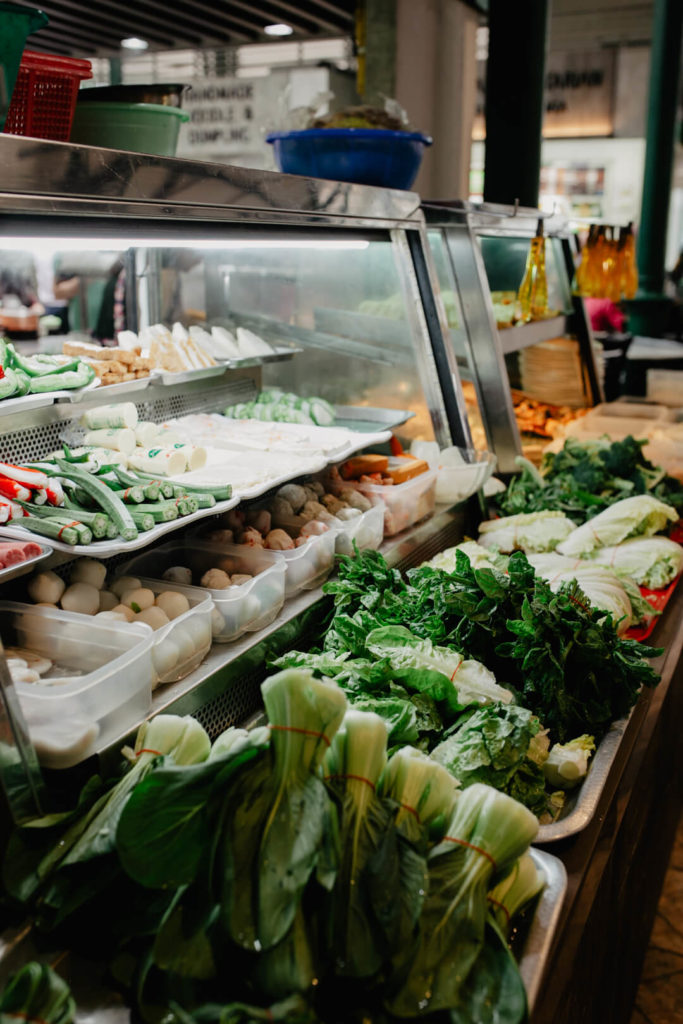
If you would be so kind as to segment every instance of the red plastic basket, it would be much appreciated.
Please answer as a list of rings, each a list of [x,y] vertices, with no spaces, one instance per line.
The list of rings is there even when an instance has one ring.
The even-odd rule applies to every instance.
[[[3,132],[14,134],[61,141],[69,141],[71,128],[80,82],[92,78],[91,61],[45,54],[24,50]]]

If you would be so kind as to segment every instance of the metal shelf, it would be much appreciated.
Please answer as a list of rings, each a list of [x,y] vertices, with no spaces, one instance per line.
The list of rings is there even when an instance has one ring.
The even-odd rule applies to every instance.
[[[506,355],[551,339],[565,335],[567,330],[567,317],[563,315],[548,319],[521,324],[508,328],[498,329],[498,335],[503,353]]]

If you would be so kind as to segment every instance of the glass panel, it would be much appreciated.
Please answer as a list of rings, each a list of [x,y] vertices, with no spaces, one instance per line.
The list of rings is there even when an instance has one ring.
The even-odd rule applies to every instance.
[[[261,246],[236,241],[223,250],[194,251],[194,262],[184,270],[173,270],[182,250],[161,250],[161,321],[169,325],[176,319],[188,324],[200,320],[234,330],[241,326],[259,334],[272,344],[297,345],[304,352],[290,361],[263,366],[263,386],[276,386],[303,396],[316,395],[336,404],[398,409],[416,414],[397,430],[400,440],[407,444],[414,439],[433,440],[433,427],[421,375],[424,369],[416,354],[407,318],[398,270],[389,238],[279,243],[276,248],[264,240]]]
[[[428,239],[450,330],[450,338],[456,358],[466,405],[467,416],[474,447],[478,449],[486,449],[488,445],[476,387],[477,377],[468,361],[468,351],[465,322],[463,317],[456,285],[453,275],[452,266],[447,254],[446,243],[441,230],[429,230]]]
[[[515,238],[508,236],[484,236],[478,235],[491,292],[497,323],[506,325],[512,319],[516,294],[523,280],[530,244],[529,237]],[[559,314],[571,312],[571,300],[567,290],[565,270],[560,239],[549,237],[546,241],[546,274],[548,290],[548,309]]]
[[[155,324],[248,329],[272,344],[302,350],[292,359],[263,365],[261,383],[308,396],[320,396],[335,404],[399,410],[395,416],[379,417],[391,425],[398,424],[397,437],[407,446],[413,439],[434,440],[431,406],[439,423],[446,422],[427,339],[419,336],[402,288],[407,277],[388,232],[372,232],[362,236],[346,231],[242,230],[237,238],[235,226],[178,224],[178,244],[168,241],[175,229],[160,221],[73,223],[73,228],[55,237],[55,220],[47,222],[44,238],[37,218],[24,237],[19,219],[12,235],[0,236],[0,319],[18,307],[27,318],[15,336],[20,343],[37,339],[47,328],[38,326],[38,316],[45,311],[55,315],[48,328],[59,336],[69,333],[111,344],[121,329],[136,330]],[[51,351],[60,351],[59,339],[50,339]],[[368,414],[367,421],[377,425],[378,417]]]

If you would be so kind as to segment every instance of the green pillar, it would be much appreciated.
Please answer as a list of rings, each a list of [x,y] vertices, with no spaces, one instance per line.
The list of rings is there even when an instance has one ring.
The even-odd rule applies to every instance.
[[[683,0],[655,0],[653,22],[645,163],[640,223],[637,242],[637,258],[639,286],[636,298],[629,305],[629,327],[633,333],[655,336],[662,333],[666,323],[669,301],[663,294],[665,249],[672,174],[683,24]]]
[[[109,59],[110,84],[117,85],[122,83],[122,62],[120,57],[113,57]]]
[[[486,74],[486,125],[484,193],[484,201],[512,204],[517,198],[522,206],[538,206],[544,97],[545,62],[547,44],[548,0],[526,0],[518,4],[510,0],[489,0],[489,49]]]

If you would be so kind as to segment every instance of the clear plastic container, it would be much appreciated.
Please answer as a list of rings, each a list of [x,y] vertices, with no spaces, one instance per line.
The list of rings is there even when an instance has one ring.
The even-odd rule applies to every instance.
[[[391,536],[396,534],[433,513],[435,506],[437,471],[430,470],[398,485],[371,484],[352,481],[344,481],[345,486],[351,485],[367,497],[374,505],[384,503],[384,536]]]
[[[150,709],[152,686],[155,676],[152,660],[153,632],[149,626],[94,618],[61,610],[11,602],[0,602],[1,633],[4,645],[28,649],[52,661],[54,666],[36,683],[16,683],[16,689],[40,763],[49,768],[66,768],[81,762],[99,748],[138,725]]]
[[[327,533],[310,537],[304,545],[290,550],[275,552],[286,562],[285,597],[289,598],[299,591],[314,589],[326,580],[334,565],[336,539],[338,535],[336,530],[330,529]]]
[[[360,551],[369,549],[376,550],[380,547],[384,534],[384,517],[385,509],[384,502],[382,501],[372,506],[370,510],[348,520],[339,522],[339,526],[336,530],[335,552],[339,555],[354,556],[354,541]]]
[[[202,589],[142,576],[128,570],[118,572],[116,576],[135,575],[139,580],[142,587],[152,590],[155,595],[168,591],[178,592],[186,597],[190,605],[190,609],[153,632],[152,658],[156,676],[154,686],[178,681],[186,676],[201,664],[210,649],[212,640],[212,619],[213,607],[211,599]],[[152,563],[148,568],[156,570],[156,551],[150,551],[149,556]]]
[[[286,566],[279,552],[231,544],[218,544],[206,541],[190,539],[175,541],[140,555],[125,565],[125,574],[135,575],[142,571],[162,575],[171,566],[182,566],[191,569],[194,589],[209,595],[214,605],[211,621],[214,641],[220,643],[233,642],[245,633],[263,628],[275,619],[284,602]],[[198,586],[203,574],[213,567],[231,573],[249,574],[254,578],[242,584],[224,589],[202,588]]]
[[[378,504],[369,510],[348,520],[337,519],[333,522],[324,522],[335,535],[335,554],[353,556],[353,544],[355,540],[359,550],[378,549],[383,539],[383,505]],[[281,515],[273,523],[274,528],[283,528],[293,537],[297,537],[303,525],[311,521],[296,515],[292,517]]]
[[[233,547],[240,551],[263,551],[284,560],[286,567],[285,590],[285,600],[302,590],[314,589],[326,579],[334,565],[336,530],[330,529],[327,533],[309,538],[305,545],[284,551],[249,547],[245,545],[219,545],[222,550]],[[200,537],[216,528],[215,525],[201,528]],[[298,529],[294,529],[289,533],[294,539],[298,534]]]

